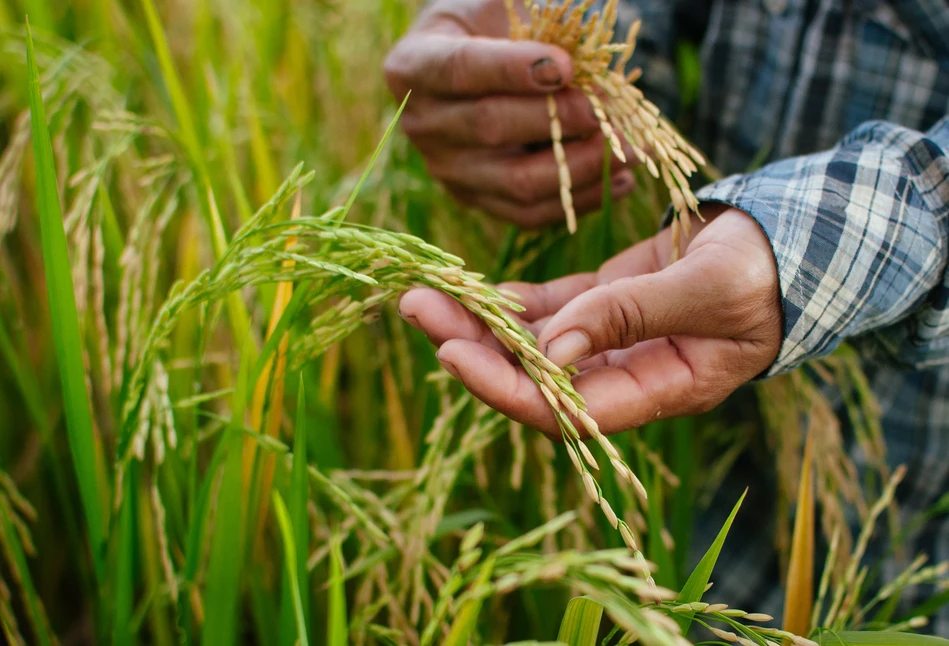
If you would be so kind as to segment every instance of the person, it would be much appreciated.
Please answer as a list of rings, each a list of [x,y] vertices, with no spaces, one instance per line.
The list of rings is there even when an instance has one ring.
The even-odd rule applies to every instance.
[[[633,63],[643,68],[641,87],[669,115],[680,100],[673,60],[677,43],[689,39],[701,47],[702,85],[687,136],[730,176],[697,191],[704,223],[697,222],[680,261],[669,265],[670,235],[668,227],[605,263],[597,272],[567,276],[544,284],[507,284],[524,299],[524,322],[538,336],[538,346],[555,364],[579,367],[574,383],[604,431],[615,433],[653,420],[708,411],[748,381],[782,374],[832,352],[844,340],[856,347],[881,408],[890,463],[908,465],[909,476],[897,491],[905,515],[931,507],[949,486],[949,118],[949,3],[932,0],[633,0],[620,3],[618,34],[635,18],[644,21]],[[434,0],[388,56],[383,71],[397,98],[412,90],[401,124],[432,172],[458,200],[528,229],[562,221],[556,166],[551,148],[537,145],[549,139],[545,96],[555,92],[578,211],[595,210],[600,201],[603,141],[584,96],[570,86],[573,70],[567,53],[549,44],[508,41],[506,10],[501,0]],[[539,390],[481,324],[450,298],[430,290],[413,290],[402,296],[400,313],[436,345],[439,362],[479,399],[515,419],[555,436],[556,424]],[[762,563],[761,537],[733,551],[716,586],[719,598],[779,610],[780,594]],[[944,516],[931,520],[912,547],[938,561],[949,559],[949,522]],[[617,198],[634,190],[631,170],[617,164],[610,187]],[[935,633],[949,634],[949,619],[944,611],[931,626]],[[762,150],[769,151],[764,166],[747,172]]]

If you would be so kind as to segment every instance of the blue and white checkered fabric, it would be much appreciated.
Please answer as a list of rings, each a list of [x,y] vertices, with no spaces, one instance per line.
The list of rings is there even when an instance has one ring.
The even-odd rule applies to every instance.
[[[785,317],[785,340],[770,376],[828,354],[845,339],[859,349],[874,391],[881,402],[891,464],[907,464],[910,473],[897,493],[906,518],[927,508],[949,489],[949,118],[949,0],[626,0],[619,15],[622,23],[643,17],[640,45],[633,63],[644,67],[643,89],[666,111],[675,115],[679,104],[674,57],[677,41],[690,38],[700,45],[703,86],[687,133],[719,168],[734,175],[699,190],[700,200],[729,203],[751,214],[769,236],[778,262]],[[781,594],[776,583],[777,564],[758,514],[738,522],[717,570],[715,598],[739,607],[780,614]],[[703,550],[745,485],[765,490],[750,468],[736,471],[697,539]],[[928,553],[933,561],[949,560],[949,520],[945,516],[932,520],[910,548]],[[949,613],[943,612],[930,629],[949,637]],[[744,173],[764,150],[766,163],[754,172]],[[751,510],[770,509],[766,495]],[[884,573],[892,576],[898,564],[889,562]]]

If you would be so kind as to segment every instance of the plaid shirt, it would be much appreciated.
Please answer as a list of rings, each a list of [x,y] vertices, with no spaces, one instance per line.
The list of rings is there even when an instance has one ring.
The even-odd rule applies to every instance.
[[[702,87],[687,133],[723,172],[736,174],[699,190],[700,200],[729,203],[753,215],[769,237],[778,264],[785,319],[785,340],[769,375],[780,374],[829,353],[845,339],[859,350],[881,406],[891,465],[906,464],[910,473],[897,492],[905,519],[931,506],[949,486],[949,118],[949,3],[945,0],[628,0],[621,2],[619,36],[637,16],[644,20],[635,63],[644,67],[643,88],[667,113],[676,114],[680,103],[673,60],[677,41],[690,38],[701,47]],[[777,580],[777,561],[759,511],[773,508],[773,496],[748,466],[735,472],[701,526],[696,549],[704,550],[743,488],[751,483],[753,500],[747,501],[717,568],[715,598],[743,608],[781,614],[782,595]],[[931,521],[909,547],[939,561],[949,559],[949,520],[944,516]],[[943,611],[930,628],[949,637],[949,613]],[[768,151],[764,167],[742,175],[762,151]],[[883,574],[893,576],[899,564],[888,562]]]

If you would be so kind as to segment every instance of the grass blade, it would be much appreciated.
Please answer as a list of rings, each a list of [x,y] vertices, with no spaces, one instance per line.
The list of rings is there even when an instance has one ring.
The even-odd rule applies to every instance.
[[[124,489],[118,521],[118,543],[115,557],[113,623],[113,645],[120,646],[133,643],[133,636],[131,632],[134,588],[135,532],[134,526],[136,495],[139,481],[137,464],[132,462],[124,479]]]
[[[243,558],[243,517],[242,447],[243,439],[240,430],[246,408],[248,385],[248,371],[251,358],[246,351],[243,355],[234,398],[232,423],[220,441],[226,443],[225,449],[227,453],[218,498],[218,510],[213,522],[213,531],[205,597],[206,619],[202,635],[202,643],[228,646],[235,642],[238,620],[237,607]]]
[[[665,506],[662,475],[657,470],[653,470],[653,479],[652,486],[649,490],[648,507],[648,537],[649,553],[656,564],[657,570],[654,575],[656,582],[663,587],[672,588],[676,582],[676,572],[672,554],[663,537],[663,530],[665,526],[664,512]]]
[[[949,646],[949,640],[939,637],[897,632],[860,631],[844,632],[837,632],[826,631],[818,636],[817,641],[823,646],[836,646],[840,645],[853,646]]]
[[[0,546],[7,560],[7,566],[12,573],[21,590],[25,607],[36,637],[40,646],[48,646],[53,643],[51,630],[46,617],[45,609],[36,589],[28,565],[26,552],[12,521],[8,515],[9,509],[6,505],[0,505]]]
[[[329,595],[327,644],[331,646],[346,646],[348,642],[348,628],[346,604],[345,587],[343,576],[342,553],[341,544],[337,536],[331,539]]]
[[[812,434],[808,433],[805,446],[800,478],[796,515],[788,573],[784,612],[784,630],[800,635],[807,635],[810,631],[810,623],[814,601],[815,515],[814,487],[812,469],[813,457]]]
[[[708,584],[725,540],[739,509],[747,494],[747,489],[742,495],[734,507],[715,540],[695,568],[683,587],[676,600],[680,604],[696,602],[700,602]],[[684,613],[674,617],[682,630],[686,635],[691,624],[694,613]]]
[[[284,383],[289,337],[284,331],[280,336],[276,357],[272,360],[268,359],[262,372],[257,378],[251,406],[250,423],[253,430],[262,432],[277,439],[283,415]],[[273,335],[286,308],[293,296],[293,282],[282,282],[278,284],[268,326],[268,337]],[[267,496],[260,496],[259,510],[252,511],[248,520],[254,528],[254,551],[260,554],[263,522],[255,522],[267,517]],[[261,490],[265,492],[271,490],[274,468],[274,457],[264,456],[259,467]],[[244,450],[244,483],[250,484],[257,453],[255,444],[247,439]],[[291,221],[300,218],[302,206],[302,194],[298,191],[291,215]],[[287,239],[285,247],[289,250],[298,242],[292,236]],[[284,260],[281,266],[290,270],[295,264],[293,260]],[[265,420],[263,413],[269,390],[270,407]]]
[[[273,491],[274,508],[277,516],[284,545],[286,570],[289,580],[297,628],[298,642],[302,646],[308,646],[307,632],[298,576],[298,558],[294,538],[294,530],[291,524],[289,513],[285,504],[278,491]]]
[[[411,92],[407,94],[373,153],[360,179],[352,191],[343,209],[333,218],[338,222],[345,220],[357,197],[362,187],[365,183],[378,158],[395,129],[401,115],[404,110],[411,95]]]
[[[309,522],[307,514],[308,486],[306,416],[304,381],[301,374],[298,397],[296,423],[294,429],[293,461],[290,480],[289,508],[294,544],[303,555],[307,554],[310,542],[309,533]],[[280,614],[281,644],[293,644],[293,636],[285,631],[291,625],[295,600],[291,604],[290,597],[293,593],[292,579],[283,585],[283,595]],[[308,571],[305,557],[296,561],[296,579],[301,606],[308,611],[309,605]],[[305,612],[303,630],[308,634],[307,620],[310,612]]]
[[[106,516],[99,494],[100,479],[96,461],[96,441],[85,377],[80,327],[69,260],[69,253],[58,192],[53,154],[40,87],[31,29],[27,23],[27,51],[29,74],[30,112],[33,126],[32,134],[36,171],[36,184],[43,254],[54,346],[60,374],[69,443],[87,524],[94,571],[100,584],[105,580],[105,557],[104,552]]]
[[[596,646],[600,626],[604,610],[604,606],[594,600],[583,597],[577,597],[570,600],[564,615],[558,634],[558,642],[562,642],[572,646]]]
[[[458,611],[449,633],[444,642],[442,642],[443,646],[466,646],[469,642],[470,637],[475,631],[479,614],[483,604],[484,596],[476,594],[467,600]],[[488,583],[493,572],[494,562],[491,558],[482,566],[477,579],[471,584],[471,590],[474,591]]]
[[[671,422],[673,447],[672,462],[673,471],[680,479],[680,485],[671,493],[670,530],[675,538],[674,559],[677,575],[676,587],[680,585],[688,567],[688,557],[691,547],[692,540],[695,497],[690,477],[695,471],[694,438],[697,431],[693,418],[677,418]]]

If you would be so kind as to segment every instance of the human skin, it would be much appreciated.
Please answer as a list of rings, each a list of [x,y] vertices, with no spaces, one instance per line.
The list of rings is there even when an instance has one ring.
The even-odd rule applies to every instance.
[[[501,286],[519,294],[526,311],[519,315],[522,323],[538,337],[538,348],[558,366],[575,365],[581,372],[571,380],[603,432],[610,434],[643,425],[652,420],[703,413],[717,405],[740,386],[758,376],[775,361],[782,339],[782,318],[777,270],[768,239],[755,221],[743,211],[718,205],[703,206],[706,223],[697,222],[681,260],[669,265],[671,234],[668,228],[612,258],[595,273],[575,274],[542,284],[510,283]],[[408,291],[400,301],[400,314],[438,347],[437,356],[442,366],[483,402],[508,416],[558,439],[560,432],[548,404],[527,373],[481,321],[448,296],[429,288]]]
[[[508,19],[502,0],[440,0],[427,7],[408,34],[391,50],[383,66],[387,83],[399,101],[411,90],[411,94],[399,124],[425,159],[429,170],[459,201],[524,228],[537,228],[564,221],[557,167],[550,144],[550,124],[546,96],[554,92],[562,125],[566,157],[572,178],[574,202],[578,214],[594,210],[601,205],[605,141],[587,98],[578,90],[567,87],[574,73],[570,56],[560,48],[547,44],[508,40]],[[613,197],[620,198],[634,189],[633,174],[615,157],[611,160]],[[634,158],[628,148],[627,159]]]
[[[572,275],[542,284],[513,283],[502,286],[521,295],[526,311],[519,317],[538,338],[538,347],[558,366],[575,365],[581,373],[572,379],[604,433],[615,433],[657,419],[705,412],[772,365],[781,346],[783,322],[777,268],[768,238],[749,214],[717,203],[700,207],[706,222],[695,221],[681,260],[671,265],[671,232],[667,229],[612,258],[598,272]],[[558,174],[551,149],[530,145],[549,139],[546,94],[556,92],[577,209],[581,213],[600,206],[604,142],[587,100],[578,91],[567,88],[573,73],[570,57],[557,47],[540,43],[509,41],[506,14],[502,0],[442,0],[433,2],[385,60],[386,79],[396,98],[412,91],[401,125],[426,159],[430,170],[458,199],[528,229],[562,221]],[[529,376],[480,321],[447,295],[426,288],[406,292],[399,305],[402,316],[438,346],[438,361],[479,399],[510,417],[558,438],[560,431],[545,399]],[[633,189],[632,173],[613,159],[613,191],[618,198]]]

